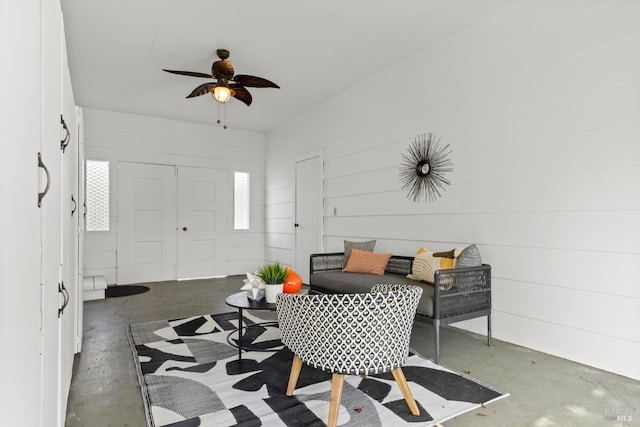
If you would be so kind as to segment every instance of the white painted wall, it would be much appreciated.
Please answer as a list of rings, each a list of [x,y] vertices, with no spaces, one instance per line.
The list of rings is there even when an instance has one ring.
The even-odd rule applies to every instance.
[[[117,161],[124,161],[211,168],[229,170],[228,190],[229,274],[243,274],[247,271],[252,271],[264,262],[264,189],[265,135],[261,133],[234,130],[211,126],[90,109],[83,109],[85,130],[85,155],[87,159],[111,161],[110,196],[111,219],[109,232],[86,232],[84,244],[84,275],[105,275],[109,284],[116,283],[117,199]],[[235,170],[249,172],[251,177],[251,231],[233,231],[233,174]]]
[[[635,378],[640,378],[640,194],[640,1],[515,2],[477,23],[293,119],[268,133],[266,201],[267,258],[292,264],[292,236],[293,158],[306,152],[324,149],[324,243],[326,251],[341,251],[343,239],[378,239],[376,250],[411,256],[421,245],[437,251],[477,243],[486,262],[493,266],[494,332],[497,338]],[[452,184],[442,198],[432,203],[409,202],[397,178],[402,154],[417,134],[435,131],[453,150]],[[484,319],[457,324],[485,334]]]

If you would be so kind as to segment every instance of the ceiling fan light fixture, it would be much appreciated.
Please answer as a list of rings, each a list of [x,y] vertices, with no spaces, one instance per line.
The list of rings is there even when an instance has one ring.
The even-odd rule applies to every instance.
[[[211,91],[213,98],[220,103],[224,104],[232,98],[234,94],[233,90],[226,86],[219,85],[214,87]]]

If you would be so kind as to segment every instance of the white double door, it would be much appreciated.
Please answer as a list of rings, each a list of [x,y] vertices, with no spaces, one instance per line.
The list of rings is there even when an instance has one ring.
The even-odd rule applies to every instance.
[[[176,166],[118,162],[119,198],[117,244],[117,284],[222,276],[227,275],[227,172],[222,170]]]

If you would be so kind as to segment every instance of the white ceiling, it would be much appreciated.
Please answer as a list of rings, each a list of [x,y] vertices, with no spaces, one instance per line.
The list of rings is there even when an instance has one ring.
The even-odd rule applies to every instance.
[[[254,103],[249,107],[235,99],[226,104],[228,127],[265,132],[278,124],[399,62],[483,18],[505,4],[505,0],[334,0],[315,1],[289,0],[252,0],[238,1],[196,0],[62,0],[70,69],[76,103],[83,107],[215,125],[219,110],[213,98],[207,95],[190,99],[184,97],[207,79],[167,74],[161,68],[185,70],[209,73],[218,48],[228,49],[236,73],[264,77],[280,85],[281,89],[250,89]]]

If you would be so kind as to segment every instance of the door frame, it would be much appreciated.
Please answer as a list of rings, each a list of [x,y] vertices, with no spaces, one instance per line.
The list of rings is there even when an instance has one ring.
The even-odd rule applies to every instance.
[[[318,195],[318,204],[321,208],[318,220],[319,239],[320,251],[324,251],[324,156],[323,149],[319,149],[294,157],[294,166],[292,171],[293,191],[293,209],[292,216],[293,220],[291,225],[293,237],[292,241],[293,251],[293,255],[294,265],[297,261],[297,229],[294,224],[298,222],[297,215],[297,192],[298,188],[297,173],[297,164],[310,159],[317,158],[319,163],[319,167],[318,186],[319,190]]]

